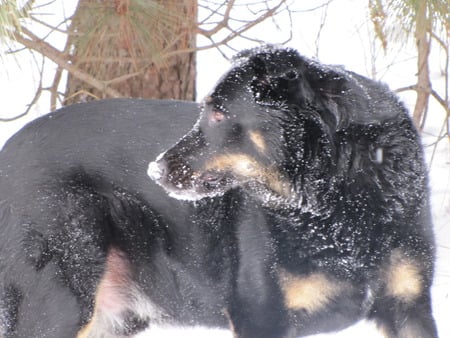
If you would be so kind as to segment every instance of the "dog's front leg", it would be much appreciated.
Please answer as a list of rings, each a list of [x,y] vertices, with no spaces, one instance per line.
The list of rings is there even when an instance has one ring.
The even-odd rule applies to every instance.
[[[253,298],[250,292],[248,295],[239,299],[235,299],[233,304],[228,311],[228,315],[230,322],[230,327],[233,333],[233,338],[284,338],[288,337],[288,320],[284,309],[278,304],[280,298],[274,295],[263,300],[261,299]]]
[[[262,211],[255,207],[246,209],[247,217],[250,213],[252,217],[247,218],[238,226],[237,235],[239,250],[239,265],[235,282],[233,294],[228,311],[228,315],[231,323],[230,325],[236,338],[284,338],[288,336],[289,329],[287,312],[284,305],[282,293],[280,289],[276,272],[276,254],[269,229],[265,226],[266,221]]]

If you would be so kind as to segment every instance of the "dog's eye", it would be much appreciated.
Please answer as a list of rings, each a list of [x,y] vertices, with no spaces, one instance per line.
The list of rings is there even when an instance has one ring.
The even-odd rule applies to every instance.
[[[297,72],[293,70],[291,70],[284,74],[284,78],[288,80],[294,80],[298,78],[299,77]]]
[[[208,124],[211,126],[213,126],[223,121],[226,117],[224,113],[219,111],[212,111],[208,116]]]

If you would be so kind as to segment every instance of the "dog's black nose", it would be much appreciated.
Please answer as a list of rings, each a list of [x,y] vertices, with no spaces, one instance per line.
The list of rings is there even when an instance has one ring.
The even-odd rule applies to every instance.
[[[167,166],[165,161],[163,160],[155,160],[157,161],[150,162],[148,168],[147,173],[150,178],[155,181],[160,181],[164,175],[165,175]]]

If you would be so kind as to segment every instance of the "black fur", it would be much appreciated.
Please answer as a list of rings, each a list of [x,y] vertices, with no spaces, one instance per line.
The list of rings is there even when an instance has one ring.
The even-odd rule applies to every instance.
[[[120,99],[69,106],[32,122],[9,140],[0,154],[0,338],[59,338],[74,337],[90,320],[93,324],[79,337],[127,337],[154,323],[179,322],[186,325],[200,324],[224,327],[228,325],[226,310],[231,293],[236,267],[235,198],[232,192],[221,198],[205,200],[195,204],[172,199],[146,175],[149,160],[176,142],[194,123],[199,111],[197,104],[185,102]],[[108,321],[108,310],[115,316],[116,322]]]
[[[173,197],[202,202],[232,193],[239,195],[239,206],[232,210],[241,214],[234,223],[236,258],[231,299],[227,311],[236,337],[292,337],[340,329],[362,318],[373,319],[387,338],[429,338],[438,337],[431,311],[430,288],[433,273],[434,247],[428,198],[426,173],[420,141],[405,108],[386,86],[340,68],[326,66],[302,57],[294,50],[268,47],[244,52],[237,57],[235,65],[219,82],[205,102],[198,122],[186,136],[149,166],[149,175]]]
[[[402,105],[385,87],[344,70],[323,66],[301,57],[294,51],[269,48],[244,52],[206,100],[197,126],[149,167],[148,173],[176,199],[170,197],[146,176],[148,162],[177,141],[195,121],[199,109],[194,103],[142,100],[110,100],[71,106],[34,121],[9,140],[0,154],[0,338],[129,337],[150,325],[165,323],[230,327],[240,338],[267,338],[288,337],[341,329],[364,317],[375,320],[388,337],[437,337],[430,307],[429,289],[433,271],[433,245],[424,166],[418,137]]]

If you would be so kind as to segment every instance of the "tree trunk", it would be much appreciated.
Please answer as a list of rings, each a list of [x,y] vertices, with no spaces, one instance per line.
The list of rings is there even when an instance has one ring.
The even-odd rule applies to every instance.
[[[415,107],[413,113],[413,119],[418,129],[422,129],[424,118],[428,108],[428,104],[431,91],[431,83],[430,79],[428,59],[430,51],[430,43],[429,32],[431,31],[430,22],[427,9],[427,1],[418,1],[418,7],[416,21],[416,31],[415,35],[418,53],[418,78],[416,88],[417,95]]]
[[[105,90],[97,90],[69,74],[65,96],[65,104],[109,97],[106,89],[113,89],[124,97],[142,97],[149,98],[195,100],[195,40],[197,28],[197,1],[189,0],[148,0],[144,1],[128,0],[79,0],[70,28],[69,44],[71,52],[71,60],[81,69],[90,74],[103,83]]]

